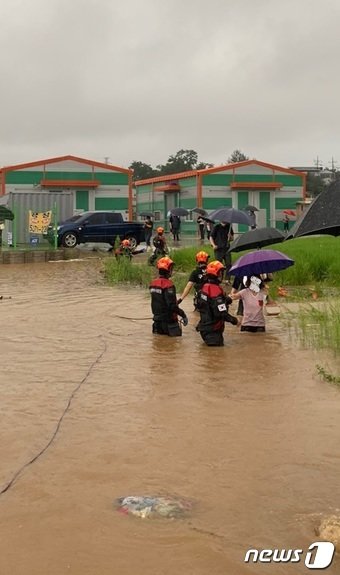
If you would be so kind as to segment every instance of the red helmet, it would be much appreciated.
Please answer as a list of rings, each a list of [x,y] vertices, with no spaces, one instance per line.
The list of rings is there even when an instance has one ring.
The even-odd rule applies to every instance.
[[[207,275],[211,275],[217,277],[220,273],[221,271],[225,270],[225,268],[221,262],[216,260],[211,262],[207,265],[206,271]]]
[[[164,228],[162,227],[157,227],[157,228],[156,230],[158,234],[162,235],[164,232]]]
[[[208,253],[204,251],[201,251],[196,254],[196,262],[199,263],[203,263],[207,264],[208,260],[210,257]]]
[[[130,247],[130,241],[128,239],[124,239],[123,241],[122,239],[121,245],[125,247]]]
[[[171,271],[172,267],[174,266],[174,262],[170,258],[166,256],[167,257],[160,258],[157,263],[157,268],[160,270]]]

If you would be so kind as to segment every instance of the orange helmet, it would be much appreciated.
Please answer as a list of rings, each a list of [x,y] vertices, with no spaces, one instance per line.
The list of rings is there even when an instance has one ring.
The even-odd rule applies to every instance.
[[[199,263],[203,263],[207,264],[208,260],[210,257],[208,253],[204,251],[201,251],[196,254],[196,262]]]
[[[123,241],[122,239],[121,245],[125,247],[130,247],[130,241],[128,239],[124,239]]]
[[[218,277],[219,273],[225,269],[225,268],[221,262],[216,260],[211,262],[207,265],[206,271],[207,275],[212,275],[216,277]]]
[[[171,271],[172,267],[174,266],[174,262],[170,258],[166,256],[167,257],[160,258],[157,263],[157,268],[160,270]]]
[[[162,227],[157,227],[157,228],[156,230],[158,234],[162,235],[164,232],[164,228]]]

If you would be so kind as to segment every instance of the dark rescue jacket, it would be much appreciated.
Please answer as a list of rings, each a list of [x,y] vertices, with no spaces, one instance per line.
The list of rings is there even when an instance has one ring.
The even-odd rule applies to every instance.
[[[151,305],[154,322],[159,322],[172,323],[178,321],[178,315],[184,317],[185,315],[184,311],[179,308],[177,304],[176,289],[172,281],[166,278],[160,277],[151,282],[149,287],[151,296]]]
[[[196,327],[197,331],[203,332],[224,331],[224,322],[229,322],[237,326],[237,318],[236,318],[228,313],[228,307],[232,302],[231,298],[225,295],[217,279],[208,277],[202,287],[199,293],[199,310],[201,318],[199,323]]]
[[[166,253],[167,251],[166,241],[164,236],[163,235],[159,235],[157,234],[153,239],[153,244],[157,251],[158,250],[160,252]]]

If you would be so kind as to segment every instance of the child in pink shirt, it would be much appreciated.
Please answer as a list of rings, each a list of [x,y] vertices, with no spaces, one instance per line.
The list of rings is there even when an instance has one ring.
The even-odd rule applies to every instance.
[[[232,300],[242,300],[244,309],[241,327],[241,331],[256,332],[265,332],[265,319],[263,311],[263,307],[266,300],[266,293],[264,289],[264,284],[259,276],[250,276],[246,282],[246,288],[241,290],[237,293],[231,295]]]

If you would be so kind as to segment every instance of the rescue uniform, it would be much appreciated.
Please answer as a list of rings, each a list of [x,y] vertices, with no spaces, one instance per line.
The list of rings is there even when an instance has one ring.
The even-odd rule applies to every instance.
[[[121,245],[120,247],[115,250],[115,256],[117,260],[121,258],[122,257],[126,258],[130,260],[132,259],[132,248],[124,246]]]
[[[199,304],[199,293],[203,284],[205,280],[206,270],[206,266],[204,267],[197,266],[191,273],[189,277],[188,281],[193,283],[195,292],[193,301],[195,310],[198,310]]]
[[[211,277],[207,277],[199,293],[199,303],[200,321],[195,329],[200,332],[202,338],[208,346],[224,346],[224,341],[223,334],[225,327],[225,322],[229,322],[236,326],[238,322],[237,317],[231,316],[228,312],[228,307],[232,302],[231,298],[225,295],[221,287],[217,278]]]
[[[153,244],[155,248],[155,250],[148,260],[151,265],[160,257],[164,257],[167,253],[166,240],[164,236],[162,235],[155,235],[153,239]]]
[[[153,316],[153,333],[168,335],[173,337],[182,335],[182,331],[181,326],[178,321],[178,316],[186,318],[185,312],[178,307],[176,293],[176,289],[172,281],[165,277],[159,277],[151,282],[149,288],[151,296],[151,305]]]

